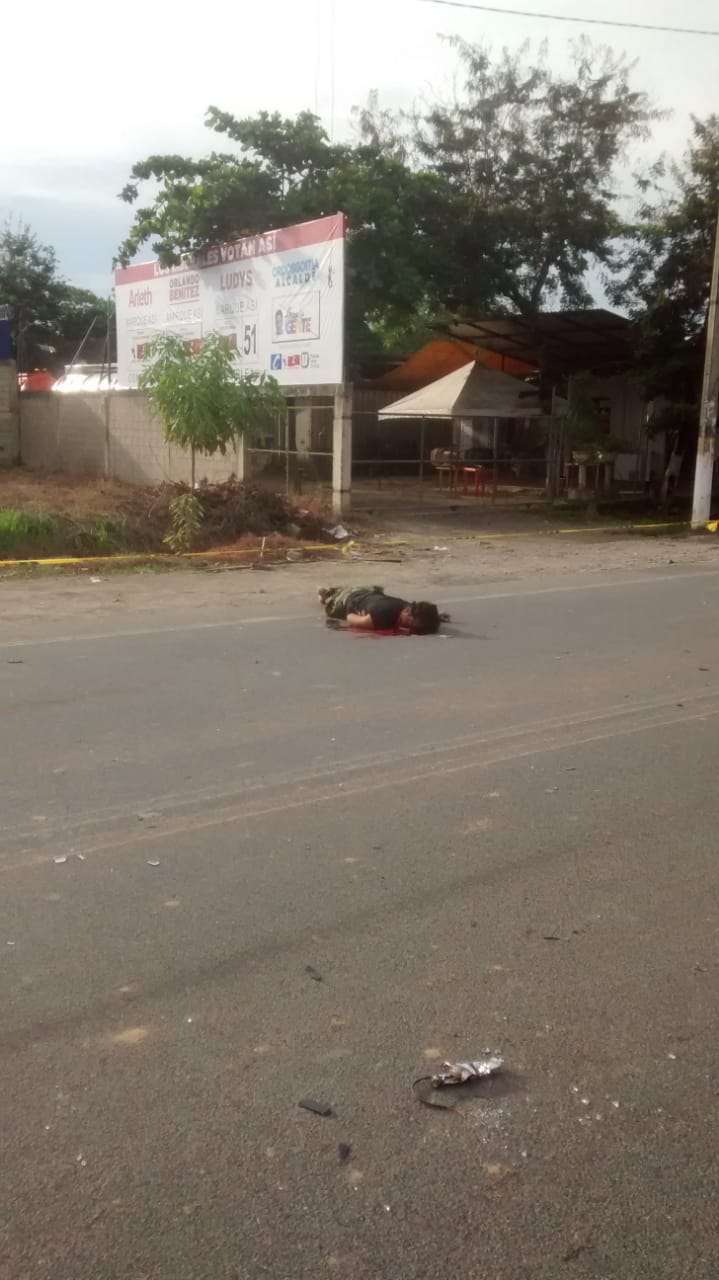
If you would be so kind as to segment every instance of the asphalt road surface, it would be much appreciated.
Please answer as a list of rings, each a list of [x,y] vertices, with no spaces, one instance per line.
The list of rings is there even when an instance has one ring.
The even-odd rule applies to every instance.
[[[0,910],[2,1119],[0,1269],[2,1280],[518,1280],[531,1279],[710,1280],[719,1268],[717,1102],[719,572],[669,568],[659,572],[457,589],[445,638],[362,638],[325,630],[310,603],[265,609],[227,575],[228,606],[199,617],[182,608],[148,619],[127,611],[103,622],[45,616],[4,628],[0,642],[2,903]],[[424,1107],[411,1085],[445,1059],[473,1057],[488,1048],[505,1055],[506,1072],[445,1111]],[[306,1096],[332,1106],[329,1118],[298,1108]]]

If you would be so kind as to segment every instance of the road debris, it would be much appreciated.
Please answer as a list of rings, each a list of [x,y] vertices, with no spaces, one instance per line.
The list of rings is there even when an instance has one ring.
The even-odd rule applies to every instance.
[[[12,665],[22,665],[24,662],[24,660],[17,658],[6,659],[7,664]]]
[[[454,1063],[444,1062],[441,1071],[415,1080],[412,1087],[420,1101],[425,1105],[441,1109],[454,1109],[455,1102],[441,1099],[447,1087],[471,1084],[490,1078],[502,1070],[504,1063],[503,1057],[487,1052],[487,1056],[481,1059],[462,1061]]]
[[[309,964],[305,966],[305,973],[314,981],[318,983],[323,982],[323,977],[321,973],[311,965]]]
[[[147,865],[154,868],[158,867],[161,865],[159,860],[154,859],[152,860],[147,860]]]
[[[338,1145],[338,1158],[341,1165],[345,1164],[350,1160],[352,1153],[352,1148],[350,1144],[340,1142]]]
[[[326,530],[327,533],[336,541],[343,541],[351,537],[350,532],[342,524],[338,524]]]
[[[455,1063],[443,1062],[441,1071],[432,1075],[431,1081],[434,1088],[438,1088],[462,1084],[475,1080],[489,1077],[501,1070],[504,1064],[501,1056],[489,1055],[479,1060],[462,1061]]]
[[[101,577],[91,576],[89,580],[92,584],[98,584],[102,582],[102,581]]]
[[[311,1098],[304,1098],[297,1103],[298,1107],[325,1118],[333,1116],[333,1110],[331,1105]]]
[[[59,855],[54,857],[53,858],[53,862],[58,865],[66,864],[67,860],[67,855]]]

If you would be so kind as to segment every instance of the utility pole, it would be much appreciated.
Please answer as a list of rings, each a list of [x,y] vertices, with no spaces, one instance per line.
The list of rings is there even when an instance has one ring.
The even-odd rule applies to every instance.
[[[691,524],[693,529],[702,528],[710,518],[717,426],[719,385],[719,218],[718,216],[714,250],[714,256],[707,322],[707,335],[694,486]]]

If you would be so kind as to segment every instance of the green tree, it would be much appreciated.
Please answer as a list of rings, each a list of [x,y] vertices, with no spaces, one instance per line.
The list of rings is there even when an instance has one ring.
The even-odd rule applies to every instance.
[[[625,228],[625,248],[618,260],[610,293],[617,304],[626,306],[637,325],[639,358],[649,392],[669,394],[675,401],[695,401],[699,393],[703,363],[706,322],[719,198],[719,116],[711,115],[704,120],[694,119],[690,143],[681,162],[659,161],[639,182],[641,197],[635,221]]]
[[[331,144],[316,116],[304,111],[293,120],[266,113],[242,120],[211,106],[206,116],[207,125],[239,146],[239,153],[216,152],[197,160],[174,155],[153,156],[135,165],[121,197],[132,204],[139,200],[142,183],[152,183],[157,191],[151,204],[138,206],[129,236],[120,247],[118,260],[125,265],[148,240],[165,265],[209,243],[232,239],[342,210],[349,217],[349,329],[354,359],[383,348],[383,329],[412,324],[415,310],[440,302],[449,280],[443,270],[448,195],[441,180],[430,174],[414,171],[398,156],[385,153],[376,144]]]
[[[98,335],[104,340],[109,304],[89,291],[68,284],[58,272],[56,254],[52,247],[42,244],[27,224],[8,220],[0,230],[0,301],[13,304],[15,311],[15,340],[19,366],[23,371],[38,366],[61,366],[70,360],[94,319]]]
[[[305,111],[292,120],[268,113],[241,119],[211,106],[206,123],[238,148],[195,160],[175,155],[151,157],[136,164],[121,197],[137,207],[131,230],[118,255],[126,264],[148,240],[166,265],[203,245],[343,210],[349,218],[349,330],[353,362],[424,330],[423,319],[450,308],[457,313],[497,307],[529,314],[549,303],[585,306],[590,300],[585,281],[589,265],[611,262],[613,239],[619,230],[612,185],[615,167],[629,141],[645,135],[653,115],[645,95],[630,88],[630,64],[585,42],[577,45],[571,75],[552,73],[544,50],[531,62],[527,47],[494,60],[483,49],[454,40],[464,78],[455,102],[431,104],[418,116],[394,115],[381,107],[375,94],[357,115],[358,135],[353,143],[331,143],[316,116]],[[150,204],[138,203],[145,183],[153,184]]]
[[[161,334],[153,341],[148,361],[140,376],[139,383],[162,422],[166,440],[191,451],[191,489],[195,489],[195,456],[197,452],[210,456],[218,452],[223,455],[244,436],[252,437],[275,423],[277,416],[286,413],[285,399],[275,380],[263,374],[242,374],[227,341],[219,334],[210,335],[204,339],[200,351],[193,354],[191,346],[173,334]]]
[[[362,136],[390,154],[408,156],[450,190],[453,284],[451,302],[462,312],[489,306],[529,315],[546,306],[581,307],[591,303],[585,277],[591,265],[610,263],[620,224],[616,211],[614,184],[617,165],[631,141],[645,137],[655,115],[646,96],[630,87],[631,63],[584,40],[573,45],[571,73],[565,75],[550,69],[545,44],[532,59],[529,44],[493,59],[488,50],[456,38],[450,42],[457,52],[462,80],[454,102],[427,104],[421,112],[393,117],[373,104],[361,116]]]

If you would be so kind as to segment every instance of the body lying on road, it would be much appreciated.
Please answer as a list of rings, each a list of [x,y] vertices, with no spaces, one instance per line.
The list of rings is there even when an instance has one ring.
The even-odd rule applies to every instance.
[[[424,601],[410,601],[386,594],[382,586],[371,586],[319,588],[318,595],[327,617],[328,625],[362,630],[391,631],[408,634],[433,634],[438,631],[441,621],[446,620],[446,615],[440,615],[436,604]]]

